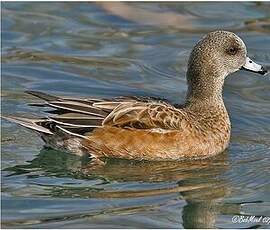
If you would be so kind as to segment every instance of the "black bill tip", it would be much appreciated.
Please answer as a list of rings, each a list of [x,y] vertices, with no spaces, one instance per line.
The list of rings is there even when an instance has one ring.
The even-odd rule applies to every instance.
[[[263,66],[260,71],[258,73],[262,75],[266,75],[268,72]]]

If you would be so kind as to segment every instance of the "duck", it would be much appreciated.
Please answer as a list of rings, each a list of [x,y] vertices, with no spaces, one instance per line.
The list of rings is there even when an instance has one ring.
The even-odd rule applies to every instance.
[[[264,75],[268,72],[263,66],[256,63],[247,56],[246,46],[242,39],[233,32],[219,30],[208,33],[196,44],[190,54],[186,76],[188,86],[185,103],[181,105],[174,105],[165,100],[151,97],[127,96],[115,97],[111,99],[95,98],[83,98],[61,97],[50,95],[43,92],[31,91],[25,92],[43,100],[43,102],[30,104],[34,106],[52,107],[54,113],[42,118],[29,118],[10,116],[3,116],[6,120],[17,123],[38,133],[45,142],[45,146],[94,160],[101,161],[106,158],[112,158],[145,161],[170,161],[188,159],[200,159],[212,157],[223,152],[229,145],[231,133],[231,125],[229,116],[224,103],[222,95],[224,82],[227,76],[241,69]]]

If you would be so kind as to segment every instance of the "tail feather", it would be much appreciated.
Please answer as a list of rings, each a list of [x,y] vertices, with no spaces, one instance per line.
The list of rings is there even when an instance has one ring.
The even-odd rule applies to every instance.
[[[29,94],[44,100],[47,101],[57,101],[62,99],[56,96],[53,96],[42,92],[34,91],[25,91],[25,93]]]
[[[61,109],[74,112],[85,114],[93,115],[99,117],[106,117],[108,114],[108,112],[105,112],[102,110],[87,104],[78,102],[68,101],[50,101],[49,103],[48,101],[48,106],[58,109]]]
[[[43,119],[31,119],[18,117],[8,116],[0,116],[3,118],[9,121],[14,122],[20,125],[25,127],[42,133],[49,134],[53,134],[50,130],[37,124],[39,122],[41,122],[45,120]]]

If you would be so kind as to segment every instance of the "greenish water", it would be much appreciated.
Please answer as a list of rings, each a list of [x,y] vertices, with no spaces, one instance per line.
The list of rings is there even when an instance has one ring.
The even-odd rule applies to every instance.
[[[258,216],[270,216],[270,188],[269,184],[270,142],[270,78],[239,71],[227,79],[224,89],[224,99],[231,116],[232,128],[232,137],[230,146],[227,151],[214,159],[191,162],[137,162],[118,160],[109,161],[103,168],[90,168],[87,161],[65,153],[44,149],[42,141],[32,132],[14,124],[2,121],[2,227],[7,228],[218,228],[270,228],[266,223],[232,223],[233,215]],[[145,95],[163,97],[175,103],[183,102],[186,90],[185,74],[188,55],[194,44],[207,32],[218,29],[224,29],[236,32],[244,39],[248,47],[250,57],[266,66],[270,66],[270,4],[266,2],[216,3],[129,3],[130,13],[126,14],[127,9],[116,12],[110,11],[110,5],[90,3],[8,3],[2,2],[2,113],[26,116],[40,116],[45,115],[41,108],[28,107],[27,103],[36,101],[33,97],[23,94],[23,90],[38,90],[59,95],[109,97],[123,95]],[[137,13],[137,17],[131,16]]]

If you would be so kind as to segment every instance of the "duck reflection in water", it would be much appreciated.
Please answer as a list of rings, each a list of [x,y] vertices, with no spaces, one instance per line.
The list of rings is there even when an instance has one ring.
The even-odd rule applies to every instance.
[[[159,162],[142,162],[114,159],[107,160],[104,165],[93,166],[88,159],[84,159],[68,154],[49,149],[43,149],[38,156],[26,165],[18,165],[14,167],[5,169],[11,172],[8,176],[31,173],[32,177],[34,169],[38,169],[37,173],[40,173],[40,169],[44,170],[44,174],[48,176],[65,177],[88,180],[102,179],[106,185],[112,181],[120,183],[140,182],[142,187],[131,190],[118,190],[98,189],[89,187],[79,188],[61,186],[52,188],[49,195],[52,197],[64,198],[71,197],[102,199],[108,199],[119,198],[117,199],[159,196],[169,194],[178,194],[175,199],[169,201],[176,204],[180,200],[185,200],[186,204],[182,211],[182,222],[184,228],[215,228],[217,216],[224,212],[228,212],[226,207],[223,203],[223,198],[230,194],[231,188],[223,175],[229,169],[228,156],[227,151],[214,158],[193,161]],[[145,189],[143,183],[157,185],[161,185]],[[163,205],[171,205],[169,204],[159,204],[153,209],[158,209]],[[141,212],[146,208],[143,206]],[[239,212],[239,209],[232,212]],[[137,212],[139,207],[136,207]]]

